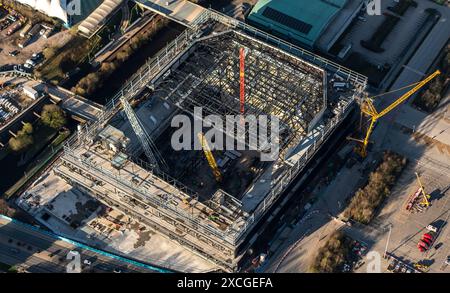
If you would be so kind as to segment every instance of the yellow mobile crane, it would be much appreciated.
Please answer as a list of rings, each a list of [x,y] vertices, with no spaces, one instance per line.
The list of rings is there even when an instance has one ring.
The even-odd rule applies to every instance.
[[[430,268],[428,267],[430,266],[422,264],[418,263],[415,263],[414,265],[414,269],[415,268],[419,270],[426,271]]]
[[[222,180],[222,176],[215,159],[203,133],[199,132],[198,137],[202,145],[202,148],[209,164],[213,172],[213,174],[217,182],[221,182]]]
[[[377,120],[384,116],[405,101],[415,93],[421,88],[441,73],[438,69],[435,72],[423,80],[419,82],[410,90],[403,95],[382,111],[378,112],[373,104],[372,99],[368,98],[363,101],[361,105],[361,112],[366,115],[371,117],[370,123],[364,139],[357,139],[349,137],[347,139],[353,140],[361,144],[357,151],[363,158],[367,156],[367,148],[369,143],[369,139],[372,132],[375,124]]]
[[[430,205],[430,201],[428,200],[432,197],[430,195],[425,192],[425,189],[421,182],[420,178],[417,172],[415,173],[418,181],[419,187],[420,187],[423,198],[422,202],[420,204],[425,207],[429,207]]]

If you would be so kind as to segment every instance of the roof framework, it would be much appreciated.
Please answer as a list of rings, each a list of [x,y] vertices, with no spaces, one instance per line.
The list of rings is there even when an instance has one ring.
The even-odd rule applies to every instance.
[[[177,69],[171,71],[169,75],[156,88],[160,96],[187,111],[192,112],[193,107],[202,107],[206,115],[213,114],[221,116],[240,114],[239,99],[239,49],[244,47],[246,51],[245,62],[245,82],[246,86],[245,101],[246,116],[251,115],[259,116],[265,114],[268,118],[268,129],[270,133],[271,116],[278,117],[280,124],[280,128],[285,131],[281,133],[280,150],[286,149],[290,146],[295,145],[306,134],[309,124],[326,105],[324,89],[324,78],[325,74],[323,70],[301,60],[233,31],[229,31],[201,40],[196,44],[194,49]],[[256,135],[245,128],[246,138]],[[237,138],[238,125],[232,136]]]
[[[219,263],[226,268],[234,268],[241,254],[241,249],[253,241],[248,237],[262,218],[273,206],[298,174],[304,169],[327,138],[347,115],[355,97],[341,100],[342,106],[330,108],[332,117],[324,120],[323,128],[308,142],[314,142],[297,153],[284,168],[273,169],[277,177],[270,181],[257,180],[258,184],[271,183],[270,189],[256,201],[253,196],[251,207],[220,190],[214,194],[209,203],[198,202],[192,191],[164,173],[156,174],[143,162],[131,158],[128,163],[133,166],[130,172],[118,171],[112,167],[102,152],[95,162],[89,155],[83,156],[86,151],[98,153],[97,135],[121,109],[119,105],[122,98],[130,100],[137,96],[146,86],[154,91],[154,95],[167,99],[190,113],[194,105],[203,106],[210,114],[239,114],[239,49],[244,46],[247,50],[246,69],[247,99],[247,113],[277,114],[292,131],[296,131],[299,139],[315,122],[311,120],[326,105],[326,95],[323,91],[326,84],[326,75],[322,69],[345,76],[347,81],[358,85],[356,94],[366,85],[367,78],[309,52],[294,46],[231,18],[206,9],[203,18],[194,30],[188,29],[137,71],[108,103],[95,122],[85,125],[69,140],[65,143],[63,160],[69,163],[59,173],[91,191],[92,195],[102,199],[113,200],[113,204],[126,204],[126,211],[152,225],[156,223],[165,229],[162,233],[172,237],[188,248]],[[200,212],[217,212],[220,219],[198,216],[188,205],[184,205],[182,198],[190,200],[201,207]],[[154,208],[154,214],[127,207],[130,200]],[[209,23],[218,23],[221,30],[232,28],[233,32],[212,31],[213,36],[205,36],[210,30]],[[98,188],[106,188],[97,182],[99,177],[113,187],[102,194],[97,193]],[[187,234],[167,233],[167,228],[174,229],[185,226]],[[140,185],[134,182],[137,168],[142,172]],[[159,188],[167,196],[159,197],[153,188]],[[228,227],[222,225],[222,218],[227,218]],[[161,189],[155,181],[162,182],[166,189]],[[206,33],[199,34],[198,30],[203,25]],[[173,199],[179,200],[178,204],[173,204]],[[238,258],[230,261],[230,255]],[[303,61],[292,54],[309,61]]]

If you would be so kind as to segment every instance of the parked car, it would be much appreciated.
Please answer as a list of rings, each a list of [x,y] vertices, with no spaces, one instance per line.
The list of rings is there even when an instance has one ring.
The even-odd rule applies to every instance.
[[[24,63],[28,64],[33,67],[36,66],[36,62],[31,59],[29,59]]]
[[[432,238],[423,238],[420,240],[428,245],[426,246],[431,246],[432,240]]]
[[[26,64],[23,64],[23,67],[30,70],[34,67],[28,63],[24,63]],[[21,71],[20,68],[19,71]]]
[[[435,226],[431,225],[429,225],[425,228],[429,231],[425,233],[424,233],[421,238],[417,246],[420,252],[424,252],[428,250],[432,247],[433,243],[434,242],[436,238],[436,234],[438,230]]]
[[[14,51],[10,51],[9,54],[9,55],[13,57],[17,56],[20,52],[18,50],[12,50]]]
[[[31,59],[31,60],[36,61],[42,59],[44,57],[42,53],[43,52],[36,52],[38,53],[33,53]]]
[[[421,237],[424,239],[426,239],[432,241],[433,240],[433,236],[428,233],[426,233]]]
[[[428,228],[426,229],[435,233],[437,233],[438,228],[432,225],[429,225],[425,228]]]
[[[424,243],[421,241],[417,244],[419,245],[417,246],[420,252],[424,252],[428,250],[429,247]]]

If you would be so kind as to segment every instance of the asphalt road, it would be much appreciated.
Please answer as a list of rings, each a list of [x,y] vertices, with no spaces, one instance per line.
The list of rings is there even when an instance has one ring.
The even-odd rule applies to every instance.
[[[61,273],[66,272],[66,268],[72,259],[67,257],[70,251],[77,251],[80,255],[82,272],[111,273],[116,269],[123,273],[153,272],[155,271],[140,267],[85,249],[78,248],[73,245],[60,240],[55,239],[45,234],[32,229],[0,218],[0,262],[13,266],[21,267],[30,272],[41,273]],[[84,264],[84,260],[88,260],[91,264]]]

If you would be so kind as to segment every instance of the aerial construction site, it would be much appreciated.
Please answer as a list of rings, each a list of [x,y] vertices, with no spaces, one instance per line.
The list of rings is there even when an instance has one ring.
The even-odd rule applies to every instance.
[[[80,127],[77,133],[64,145],[64,153],[53,167],[53,172],[75,188],[130,216],[159,233],[228,271],[238,271],[241,258],[257,239],[263,217],[286,202],[284,191],[310,161],[321,147],[354,109],[355,100],[363,96],[367,81],[365,77],[221,14],[206,9],[195,23],[134,74],[116,95],[109,101],[96,121]],[[221,117],[232,115],[277,117],[280,130],[278,139],[270,134],[269,143],[277,141],[280,150],[272,160],[260,160],[265,148],[255,148],[235,135],[240,126],[238,119],[234,129],[223,131],[223,137],[232,138],[246,146],[243,150],[216,150],[202,139],[202,133],[217,125],[212,124],[192,134],[191,144],[201,143],[201,150],[173,150],[171,139],[177,129],[170,124],[176,115],[185,115],[191,120],[199,119],[196,109],[202,108],[203,116],[214,115]],[[245,139],[256,134],[246,130]]]

